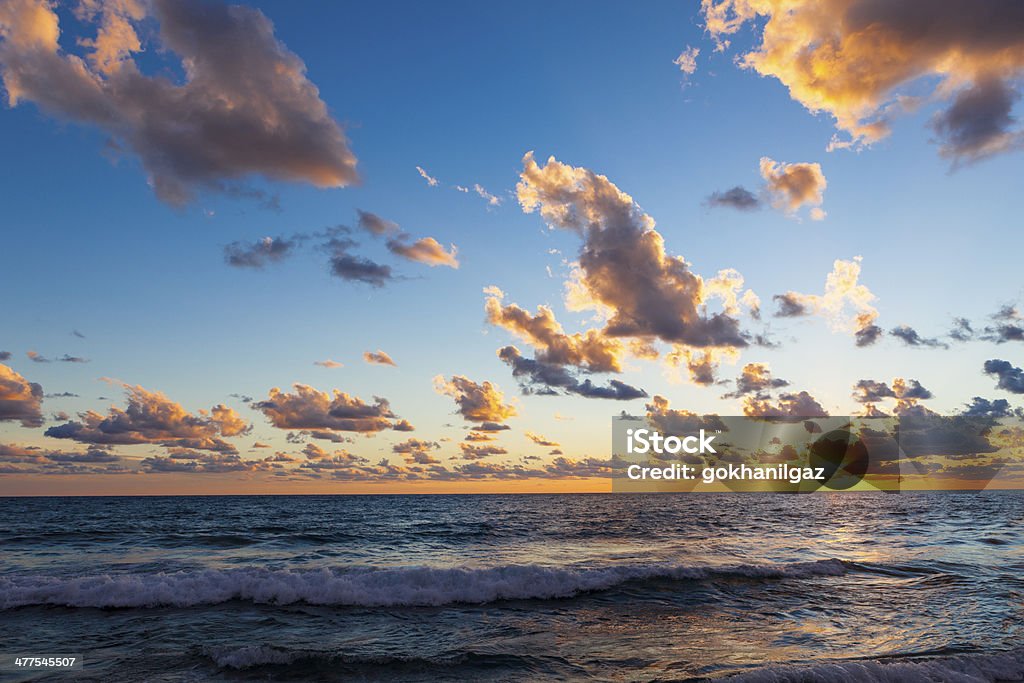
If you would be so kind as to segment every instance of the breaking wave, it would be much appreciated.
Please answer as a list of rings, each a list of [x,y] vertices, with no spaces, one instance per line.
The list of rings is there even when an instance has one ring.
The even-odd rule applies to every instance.
[[[658,563],[613,565],[594,568],[576,568],[529,565],[513,565],[490,568],[442,568],[420,567],[382,568],[326,568],[310,570],[274,570],[253,568],[164,573],[113,574],[72,577],[0,576],[0,610],[39,605],[75,607],[114,608],[213,605],[237,599],[262,604],[306,604],[371,607],[396,606],[435,606],[457,603],[481,604],[502,600],[569,598],[581,593],[606,590],[627,582],[650,580],[704,580],[722,578],[776,579],[842,575],[855,565],[834,559],[784,564],[742,564],[727,566],[689,566]]]

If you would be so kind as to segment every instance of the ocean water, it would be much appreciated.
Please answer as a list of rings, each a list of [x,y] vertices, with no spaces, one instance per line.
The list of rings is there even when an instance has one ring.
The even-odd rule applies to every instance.
[[[1018,491],[981,493],[691,494],[624,495],[0,498],[0,652],[82,654],[86,664],[74,681],[332,680],[697,680],[727,678],[750,681],[1024,681],[1024,495]],[[70,675],[3,671],[3,680],[70,680]]]

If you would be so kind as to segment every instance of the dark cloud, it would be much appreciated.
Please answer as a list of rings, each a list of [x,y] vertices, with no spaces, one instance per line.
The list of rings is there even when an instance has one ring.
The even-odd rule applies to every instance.
[[[1024,370],[1011,364],[1007,361],[998,359],[992,359],[985,362],[983,368],[985,373],[993,376],[998,377],[997,388],[1013,393],[1019,394],[1024,393]]]
[[[143,459],[141,465],[143,471],[151,473],[173,473],[177,472],[198,473],[207,473],[256,472],[267,471],[271,469],[271,464],[264,460],[252,460],[244,459],[234,454],[216,454],[183,453],[176,454],[180,457],[168,456],[154,456]]]
[[[428,465],[441,463],[438,459],[434,458],[430,451],[437,450],[441,446],[436,442],[413,439],[410,439],[393,445],[392,452],[402,455],[403,459],[409,464]]]
[[[1023,138],[1020,131],[1014,130],[1016,119],[1012,114],[1013,106],[1020,96],[1005,80],[995,75],[987,75],[960,91],[950,107],[933,118],[932,125],[941,140],[940,153],[944,156],[953,159],[955,163],[968,163],[1021,146]]]
[[[869,324],[855,331],[856,346],[861,347],[865,347],[873,345],[881,338],[884,333],[883,329],[877,325],[873,324]]]
[[[1024,341],[1024,326],[1022,326],[1022,316],[1016,307],[1012,305],[1005,305],[990,317],[995,321],[994,325],[986,326],[980,338],[986,341],[990,341],[1000,344],[1012,341]]]
[[[330,272],[335,276],[345,280],[365,283],[377,288],[382,287],[395,278],[390,266],[378,263],[366,258],[350,254],[349,250],[357,244],[353,240],[342,237],[333,237],[322,245],[329,253]]]
[[[981,397],[975,396],[969,405],[968,403],[961,414],[966,417],[993,418],[993,419],[1011,417],[1017,417],[1024,418],[1024,411],[1020,408],[1013,409],[1006,399],[989,400]]]
[[[57,359],[60,362],[75,363],[79,364],[86,363],[90,363],[89,359],[84,358],[76,356],[72,356],[68,354],[64,354],[63,356]]]
[[[751,417],[809,418],[814,417],[829,417],[828,413],[814,397],[805,391],[795,393],[782,393],[774,403],[769,399],[762,399],[754,397],[748,397],[744,404],[743,411],[746,416]]]
[[[500,446],[488,445],[480,445],[464,442],[459,444],[463,459],[468,460],[477,460],[492,456],[508,454],[508,450]]]
[[[550,158],[543,168],[537,164],[531,152],[524,157],[517,195],[523,211],[538,211],[551,226],[576,231],[583,239],[579,257],[578,298],[586,300],[585,306],[608,312],[608,321],[602,333],[611,337],[635,337],[647,340],[657,338],[667,342],[696,347],[745,347],[749,344],[741,331],[737,319],[725,313],[706,314],[703,305],[703,279],[689,270],[689,265],[683,258],[666,253],[662,236],[655,228],[653,218],[642,211],[632,198],[603,176],[584,168],[572,167]]]
[[[381,236],[394,234],[399,232],[399,225],[391,221],[385,219],[373,213],[360,210],[357,209],[358,218],[357,225],[362,229],[375,236]]]
[[[934,348],[948,348],[948,345],[935,338],[924,338],[914,329],[907,325],[900,325],[890,330],[889,334],[899,339],[906,345],[911,347]]]
[[[12,357],[12,353],[7,351],[0,351],[0,361],[7,361]]]
[[[778,308],[775,314],[778,317],[802,317],[810,314],[810,311],[797,294],[791,292],[784,294],[773,296],[773,300],[777,302]]]
[[[81,339],[85,339],[87,335],[85,335],[75,328],[71,333],[74,336]]]
[[[927,400],[933,397],[932,392],[922,386],[920,382],[914,379],[906,380],[902,378],[897,378],[892,381],[892,386],[885,382],[863,379],[858,381],[854,386],[853,398],[860,403],[875,403],[888,398],[907,400]]]
[[[26,352],[26,356],[34,363],[49,363],[52,361],[50,359],[44,356],[33,350],[31,350]]]
[[[90,4],[79,16],[101,27],[95,40],[80,41],[85,58],[65,53],[58,44],[57,16],[43,0],[18,0],[31,11],[0,10],[4,39],[0,46],[0,67],[11,104],[29,100],[55,116],[98,127],[112,137],[118,150],[129,150],[139,158],[158,197],[173,204],[187,204],[198,189],[254,194],[237,183],[257,174],[271,179],[307,182],[319,187],[340,187],[357,182],[356,159],[341,128],[331,117],[315,86],[307,78],[305,64],[275,37],[272,23],[258,10],[245,6],[229,6],[201,0],[155,0],[151,3],[105,3],[100,10]],[[153,55],[179,57],[185,76],[180,82],[163,74],[144,76],[132,56],[144,49],[135,29],[151,10],[160,28]]]
[[[25,427],[41,427],[44,421],[41,410],[41,406],[44,395],[41,385],[29,381],[6,365],[0,364],[0,421],[16,421]]]
[[[269,263],[277,263],[284,260],[293,253],[297,240],[280,237],[268,237],[249,243],[236,241],[227,245],[224,250],[224,257],[227,264],[235,267],[254,268],[262,268]]]
[[[788,381],[773,377],[767,363],[748,363],[743,368],[735,383],[735,390],[723,395],[723,398],[736,398],[751,394],[759,394],[790,385]]]
[[[618,380],[612,379],[605,385],[594,384],[589,378],[581,380],[575,376],[566,367],[524,357],[515,346],[506,346],[498,351],[499,358],[511,367],[513,375],[519,380],[524,394],[551,395],[559,395],[559,390],[589,398],[598,398],[618,400],[630,400],[649,396],[644,390],[627,384]]]
[[[863,147],[882,139],[891,133],[893,118],[913,112],[925,103],[948,102],[948,107],[931,122],[938,135],[942,154],[960,163],[1019,148],[1021,134],[1011,113],[1024,67],[1024,6],[1003,0],[946,0],[930,2],[887,2],[883,0],[785,0],[769,3],[740,2],[736,0],[708,0],[702,4],[706,30],[724,50],[733,35],[751,25],[757,37],[751,50],[736,58],[737,63],[767,77],[777,78],[808,111],[829,113],[846,139],[833,138],[830,148]]]
[[[512,429],[507,425],[489,421],[484,422],[472,427],[472,431],[479,432],[492,433]]]
[[[953,326],[949,334],[950,338],[955,341],[962,342],[971,341],[974,337],[974,330],[969,320],[962,317],[958,317],[953,319]]]
[[[111,407],[106,415],[93,411],[79,413],[78,419],[45,430],[46,437],[71,439],[85,444],[108,445],[156,444],[171,448],[184,448],[229,453],[236,453],[236,447],[218,437],[230,437],[249,433],[250,427],[233,409],[220,405],[199,414],[192,414],[159,392],[151,392],[139,386],[123,385],[127,395],[127,408]]]
[[[730,208],[742,211],[754,211],[760,209],[762,205],[760,200],[754,193],[741,186],[737,186],[725,191],[715,191],[704,200],[706,205],[712,208]]]
[[[656,394],[649,403],[645,405],[647,421],[661,432],[667,435],[689,435],[701,429],[711,431],[727,431],[727,427],[718,415],[703,415],[683,409],[672,409],[669,399]]]
[[[389,401],[376,396],[373,403],[367,403],[357,397],[335,390],[330,394],[296,382],[293,386],[294,393],[287,393],[275,387],[271,389],[266,400],[254,403],[253,407],[263,412],[274,426],[281,429],[318,430],[371,433],[394,428],[396,415],[391,411]]]

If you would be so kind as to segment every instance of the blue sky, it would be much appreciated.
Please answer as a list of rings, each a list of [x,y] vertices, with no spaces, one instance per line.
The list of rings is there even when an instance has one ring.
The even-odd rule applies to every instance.
[[[107,150],[108,130],[41,109],[29,98],[0,112],[4,263],[0,281],[7,293],[0,349],[13,353],[8,366],[49,393],[74,392],[81,398],[45,400],[46,415],[123,405],[122,389],[97,380],[103,376],[164,393],[191,411],[226,402],[255,425],[251,439],[294,450],[262,414],[229,395],[265,397],[269,388],[301,383],[363,397],[382,396],[427,439],[459,438],[468,426],[432,385],[432,377],[460,375],[498,384],[520,412],[501,439],[513,458],[527,448],[524,431],[550,435],[570,457],[605,456],[608,419],[622,409],[642,413],[644,399],[621,403],[573,396],[524,396],[495,350],[515,341],[509,331],[485,322],[483,287],[494,284],[529,312],[546,303],[569,333],[597,326],[589,314],[565,310],[562,286],[582,241],[571,231],[549,229],[539,214],[523,212],[514,194],[526,151],[604,175],[656,220],[668,254],[683,256],[704,277],[735,267],[762,300],[763,321],[779,348],[752,347],[718,369],[719,380],[733,379],[747,362],[762,362],[834,414],[860,409],[849,395],[857,379],[917,378],[933,392],[932,410],[955,413],[974,396],[997,397],[981,364],[995,354],[1013,362],[1017,347],[975,342],[947,350],[911,348],[888,336],[869,348],[856,348],[850,334],[834,332],[820,316],[774,319],[772,296],[788,291],[819,294],[835,260],[863,256],[860,282],[873,292],[881,328],[909,324],[926,337],[945,336],[955,315],[984,325],[989,314],[1021,297],[1017,193],[1021,156],[1007,152],[955,170],[939,154],[928,121],[943,105],[931,104],[897,119],[890,136],[860,150],[824,151],[837,126],[829,112],[812,113],[777,79],[735,66],[734,57],[758,45],[758,22],[747,26],[724,52],[716,52],[696,4],[540,3],[501,6],[456,2],[435,6],[411,3],[252,4],[273,22],[276,38],[299,57],[358,161],[359,185],[327,189],[251,175],[239,181],[279,198],[279,211],[257,201],[202,189],[191,203],[175,207],[155,197],[136,155]],[[287,261],[255,270],[225,265],[225,244],[355,225],[358,210],[374,212],[414,235],[457,245],[460,268],[429,267],[390,255],[381,240],[358,234],[359,254],[394,267],[401,278],[380,289],[330,276],[326,255],[310,243]],[[708,195],[738,185],[757,190],[760,157],[819,165],[826,179],[823,222],[773,209],[745,212],[707,206]],[[739,414],[743,402],[719,398],[729,387],[668,380],[662,363],[631,359],[621,379],[690,410]],[[138,25],[145,49],[136,57],[142,73],[184,78],[175,54],[160,51],[157,24],[149,17]],[[96,29],[61,6],[61,47],[69,53]],[[0,425],[1,440],[50,448],[71,446],[9,421]],[[672,61],[687,45],[700,48],[695,74],[684,75]],[[372,459],[386,454],[397,433],[358,442]],[[368,366],[360,354],[380,348],[391,354],[399,367]],[[83,356],[90,363],[32,363],[24,354],[31,349],[48,357]],[[453,187],[476,184],[500,198],[498,207]],[[146,444],[123,451],[140,457],[160,448]],[[432,188],[417,174],[418,165],[440,181]],[[334,370],[312,365],[329,358],[345,364]]]

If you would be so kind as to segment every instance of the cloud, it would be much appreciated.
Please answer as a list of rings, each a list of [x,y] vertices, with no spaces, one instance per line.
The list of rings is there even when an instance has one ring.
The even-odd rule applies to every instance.
[[[26,356],[34,363],[49,363],[52,361],[50,359],[43,356],[36,351],[32,350],[26,352]]]
[[[1001,0],[944,0],[914,4],[861,0],[703,0],[702,8],[708,33],[725,49],[731,37],[749,22],[756,27],[760,43],[736,60],[740,66],[779,80],[789,91],[791,97],[813,113],[827,112],[846,139],[833,138],[831,148],[868,146],[889,135],[893,119],[926,103],[951,103],[933,119],[932,126],[939,137],[941,153],[957,162],[968,162],[1019,147],[1021,133],[1009,111],[1019,94],[1014,87],[1024,69],[1024,11],[1018,3]]]
[[[791,215],[795,213],[804,206],[819,207],[823,201],[823,194],[828,184],[819,163],[787,163],[775,161],[768,157],[761,157],[760,162],[760,172],[766,184],[766,190],[770,199],[772,206]],[[822,220],[826,215],[820,210],[812,211],[810,215],[813,220]]]
[[[487,381],[479,383],[460,375],[455,375],[449,381],[439,374],[433,380],[435,392],[453,398],[457,405],[458,411],[465,420],[473,422],[488,422],[501,423],[516,414],[515,407],[504,403],[504,395],[497,386]]]
[[[442,265],[457,269],[459,265],[456,246],[452,243],[447,250],[434,237],[426,237],[410,242],[413,238],[409,234],[402,231],[397,223],[385,219],[375,214],[358,210],[358,226],[374,236],[389,236],[385,243],[390,252],[412,261],[422,263],[432,267]],[[345,244],[346,248],[353,245]]]
[[[397,363],[387,353],[379,349],[374,352],[368,351],[363,353],[363,360],[368,364],[387,365],[397,367]]]
[[[886,398],[893,398],[901,400],[925,400],[933,398],[932,392],[922,386],[918,380],[912,379],[894,378],[891,387],[888,383],[871,380],[859,380],[854,386],[854,392],[853,396],[856,401],[862,403],[874,403]]]
[[[934,338],[927,338],[921,337],[919,333],[911,327],[907,325],[900,325],[890,330],[889,334],[901,340],[906,346],[915,347],[938,348],[949,349],[948,345]]]
[[[16,421],[25,427],[41,427],[44,421],[41,409],[43,397],[43,390],[41,385],[29,381],[8,366],[0,364],[0,421]]]
[[[1024,393],[1024,370],[1011,364],[1007,361],[998,359],[986,360],[983,367],[985,374],[994,376],[998,379],[997,388],[1016,394],[1020,394]]]
[[[722,396],[724,398],[736,398],[750,394],[759,394],[790,385],[788,381],[778,378],[773,378],[769,366],[765,363],[748,363],[742,368],[740,376],[736,380],[735,390]]]
[[[59,362],[63,362],[79,364],[89,363],[90,360],[82,357],[76,356],[72,356],[68,354],[65,354],[57,359]]]
[[[1022,317],[1016,306],[1006,305],[990,317],[995,321],[994,325],[985,327],[980,339],[1000,344],[1010,341],[1024,341],[1024,326],[1022,326]]]
[[[110,445],[158,444],[163,446],[231,453],[237,452],[236,447],[218,437],[231,437],[248,433],[250,426],[232,409],[221,404],[209,410],[193,414],[161,393],[122,383],[127,396],[127,408],[110,407],[106,415],[93,411],[78,413],[78,419],[46,429],[45,436],[68,439],[87,444]]]
[[[272,388],[266,400],[254,403],[253,407],[263,412],[273,426],[281,429],[322,430],[365,433],[373,433],[392,428],[398,423],[393,421],[396,417],[391,410],[389,402],[385,398],[375,397],[373,403],[366,403],[361,399],[336,390],[329,394],[296,382],[293,386],[294,393],[284,392],[278,388]]]
[[[973,327],[968,319],[962,317],[958,317],[953,319],[953,327],[948,336],[955,341],[964,342],[972,340],[975,334]]]
[[[524,435],[537,445],[552,448],[559,448],[560,444],[540,435],[527,431]]]
[[[590,307],[606,312],[609,318],[603,332],[608,337],[636,337],[648,340],[655,339],[697,347],[743,347],[748,344],[735,318],[724,313],[706,314],[701,310],[703,281],[682,258],[666,254],[661,234],[655,228],[654,219],[639,208],[631,197],[606,178],[585,168],[567,166],[551,157],[543,168],[538,165],[531,152],[525,155],[517,193],[523,212],[538,212],[553,227],[575,231],[584,239],[579,256],[578,292],[585,298],[576,308]]]
[[[854,334],[856,346],[861,347],[866,347],[874,344],[883,336],[884,331],[880,326],[873,324],[868,324],[856,330]]]
[[[7,361],[12,357],[12,353],[8,351],[0,351],[0,361]]]
[[[990,418],[994,418],[1017,417],[1024,418],[1024,412],[1020,408],[1012,409],[1006,399],[997,399],[993,401],[980,397],[975,396],[961,414],[967,417]]]
[[[416,166],[416,169],[419,174],[427,183],[431,187],[435,187],[439,185],[439,182],[437,178],[433,177],[423,168],[419,166]]]
[[[730,208],[742,211],[756,211],[763,207],[759,198],[752,192],[741,186],[737,186],[725,191],[715,191],[705,199],[705,205],[711,208]]]
[[[330,252],[329,262],[331,274],[344,280],[364,283],[376,288],[382,287],[395,278],[390,266],[378,263],[366,258],[352,255],[347,251],[357,244],[348,238],[335,237],[328,240],[323,246]]]
[[[344,367],[343,363],[335,361],[330,359],[318,361],[313,361],[313,365],[331,369],[339,368]]]
[[[410,439],[393,445],[392,452],[402,455],[403,459],[409,464],[416,464],[423,465],[438,464],[441,462],[431,455],[431,451],[440,448],[440,445],[436,442],[427,441],[415,439]]]
[[[751,417],[777,417],[794,418],[827,417],[828,413],[812,395],[805,391],[797,393],[786,393],[780,394],[776,402],[772,403],[771,399],[764,399],[752,396],[748,396],[744,403],[743,408],[744,415]]]
[[[649,403],[645,405],[647,421],[664,434],[678,435],[689,434],[702,428],[714,431],[727,431],[726,426],[718,415],[702,415],[683,409],[672,409],[669,399],[656,394]]]
[[[242,268],[262,268],[268,264],[281,262],[293,253],[297,242],[293,239],[277,238],[268,236],[251,243],[236,241],[225,246],[224,251],[225,262],[229,265]]]
[[[54,116],[98,127],[112,137],[119,149],[128,149],[139,158],[159,198],[176,205],[188,203],[199,189],[231,192],[236,183],[256,174],[276,180],[305,182],[321,188],[346,186],[358,181],[355,157],[340,126],[331,117],[315,86],[307,78],[305,64],[275,37],[272,24],[258,9],[191,0],[156,0],[152,3],[112,2],[85,5],[80,18],[100,28],[96,39],[79,41],[85,56],[67,53],[57,44],[60,36],[57,14],[45,0],[13,0],[0,8],[0,68],[11,106],[30,100]],[[133,56],[145,49],[135,28],[152,17],[160,25],[154,55],[179,58],[182,79],[143,74]]]
[[[823,295],[803,294],[792,291],[772,297],[778,304],[777,317],[797,317],[814,313],[828,320],[833,330],[853,333],[859,347],[876,341],[881,332],[873,327],[879,313],[872,303],[876,298],[866,285],[859,283],[862,257],[856,256],[850,261],[834,260],[833,269],[827,276]]]
[[[508,450],[500,446],[486,445],[478,445],[470,443],[460,443],[459,446],[462,453],[462,458],[466,460],[477,460],[491,456],[508,454]]]
[[[479,184],[473,184],[473,191],[486,201],[489,206],[495,207],[500,205],[502,200],[498,197],[490,193]]]
[[[422,263],[431,267],[442,265],[455,269],[460,266],[457,256],[458,250],[452,243],[447,251],[434,237],[424,237],[410,244],[401,238],[389,239],[386,244],[388,250],[411,261]]]
[[[696,72],[697,66],[696,60],[700,52],[699,48],[688,46],[672,62],[677,66],[681,72],[687,76],[691,76]]]
[[[509,345],[498,350],[498,357],[511,367],[513,376],[519,380],[524,394],[557,395],[559,390],[589,398],[598,398],[618,400],[629,400],[648,396],[644,390],[614,379],[609,380],[608,384],[603,386],[594,384],[589,378],[581,380],[564,366],[535,359],[525,358],[516,347]]]
[[[381,236],[393,234],[399,232],[399,225],[370,212],[357,210],[358,219],[357,223],[360,228],[375,236]]]
[[[953,160],[955,164],[970,163],[1000,153],[1020,148],[1024,142],[1024,136],[1020,129],[1013,130],[1018,120],[1011,113],[1015,103],[1021,96],[999,75],[988,74],[959,92],[950,107],[933,118],[932,126],[941,141],[940,154]]]
[[[166,456],[154,456],[146,458],[141,461],[141,467],[145,472],[154,473],[173,473],[177,472],[200,473],[260,472],[270,470],[272,466],[268,461],[243,459],[236,454],[226,454],[220,453],[206,454],[181,452],[176,455]]]
[[[607,337],[598,330],[591,329],[584,333],[566,334],[548,306],[538,306],[535,316],[515,304],[502,305],[503,293],[496,288],[487,290],[488,296],[485,306],[488,322],[508,330],[537,349],[537,359],[542,362],[557,365],[570,365],[586,369],[593,372],[620,372],[622,368],[622,359],[626,351],[624,344],[618,339]]]

